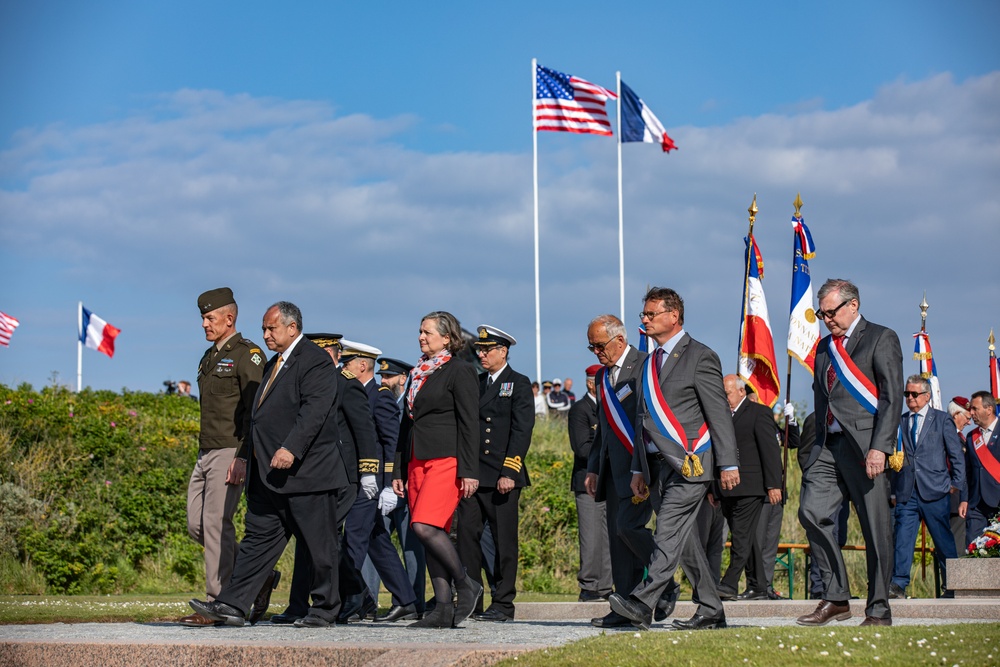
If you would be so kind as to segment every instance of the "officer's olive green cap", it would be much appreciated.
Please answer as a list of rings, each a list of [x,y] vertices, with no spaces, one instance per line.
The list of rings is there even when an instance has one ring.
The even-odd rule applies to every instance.
[[[234,295],[231,289],[227,287],[223,287],[204,292],[198,297],[198,306],[202,315],[206,314],[221,307],[235,303]]]

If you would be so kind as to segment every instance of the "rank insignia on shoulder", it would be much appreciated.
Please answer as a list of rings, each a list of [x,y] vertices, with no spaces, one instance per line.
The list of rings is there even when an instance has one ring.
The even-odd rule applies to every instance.
[[[508,397],[512,395],[514,383],[512,382],[505,382],[501,383],[499,395],[501,397]]]
[[[345,368],[342,368],[341,371],[342,375],[348,379],[356,379],[356,376],[350,371]]]
[[[251,360],[254,364],[259,366],[261,364],[262,358],[259,353],[254,353],[250,358]]]
[[[388,387],[383,386],[379,387],[378,391],[390,391],[390,388]]]

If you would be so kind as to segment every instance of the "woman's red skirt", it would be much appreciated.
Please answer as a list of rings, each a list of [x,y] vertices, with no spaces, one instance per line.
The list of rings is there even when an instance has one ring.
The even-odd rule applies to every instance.
[[[450,532],[453,516],[462,495],[457,476],[457,457],[446,457],[425,460],[411,459],[409,463],[407,486],[407,497],[409,506],[411,523],[423,523],[437,527]]]

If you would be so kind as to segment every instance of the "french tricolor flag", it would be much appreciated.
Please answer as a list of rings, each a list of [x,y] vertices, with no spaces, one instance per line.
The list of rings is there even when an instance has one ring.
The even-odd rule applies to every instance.
[[[114,341],[121,330],[108,323],[85,308],[80,303],[80,320],[79,341],[90,348],[103,353],[110,357],[114,355]]]
[[[632,142],[641,142],[659,144],[664,152],[669,152],[677,147],[667,133],[663,125],[638,95],[626,85],[624,81],[620,81],[621,91],[620,102],[621,120],[620,137],[621,143]]]

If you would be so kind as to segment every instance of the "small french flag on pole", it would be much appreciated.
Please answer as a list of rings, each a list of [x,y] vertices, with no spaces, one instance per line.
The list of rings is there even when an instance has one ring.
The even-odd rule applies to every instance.
[[[121,331],[94,314],[80,304],[81,313],[79,337],[80,341],[87,347],[103,353],[110,357],[114,356],[114,340]]]

